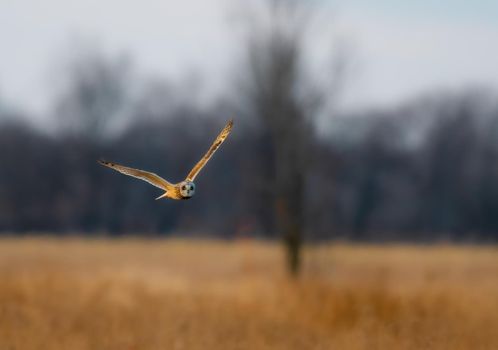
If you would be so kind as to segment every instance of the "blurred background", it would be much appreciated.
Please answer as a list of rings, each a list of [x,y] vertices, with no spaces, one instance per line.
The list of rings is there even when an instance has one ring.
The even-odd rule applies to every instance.
[[[454,2],[425,1],[403,5],[392,1],[248,1],[232,2],[220,0],[178,2],[149,0],[143,2],[99,1],[71,2],[56,0],[40,3],[24,0],[0,3],[0,38],[2,53],[0,67],[0,231],[7,233],[35,232],[128,234],[132,233],[276,237],[287,221],[308,240],[326,239],[435,241],[442,240],[492,241],[498,238],[498,106],[496,101],[498,49],[494,43],[498,35],[498,4],[492,1]],[[95,163],[100,157],[130,166],[151,170],[172,181],[180,181],[205,151],[229,117],[237,122],[232,136],[199,177],[196,199],[187,202],[153,201],[159,191],[148,185],[110,172]]]
[[[351,1],[327,0],[151,0],[133,1],[3,0],[0,9],[0,349],[14,349],[497,349],[498,345],[498,253],[498,2],[489,0]],[[180,182],[206,151],[226,122],[235,119],[233,132],[196,179],[197,193],[191,201],[153,200],[163,193],[150,185],[98,165],[98,158],[158,173],[171,182]]]

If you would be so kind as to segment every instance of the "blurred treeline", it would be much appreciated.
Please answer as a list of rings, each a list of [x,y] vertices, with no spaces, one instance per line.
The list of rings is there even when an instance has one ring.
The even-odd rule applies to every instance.
[[[209,102],[199,96],[199,83],[195,77],[180,87],[161,78],[147,79],[136,75],[127,59],[111,57],[92,51],[76,54],[53,80],[57,86],[50,124],[45,127],[28,122],[37,118],[0,104],[0,233],[36,232],[125,234],[129,233],[215,235],[226,237],[274,237],[279,232],[289,232],[289,245],[299,245],[302,233],[306,239],[404,240],[428,241],[441,239],[487,241],[498,239],[498,105],[494,94],[484,89],[434,93],[402,104],[397,108],[348,114],[333,113],[334,108],[322,108],[337,98],[331,84],[317,93],[309,82],[314,82],[299,65],[300,52],[299,35],[271,27],[270,34],[259,32],[248,40],[248,56],[230,92]],[[196,180],[198,194],[189,201],[153,200],[162,192],[146,183],[117,173],[96,163],[99,158],[154,172],[173,182],[180,181],[203,154],[229,118],[235,118],[235,130]]]
[[[269,162],[264,130],[258,122],[245,116],[229,98],[208,106],[194,105],[186,89],[170,89],[159,81],[142,85],[123,80],[123,67],[99,58],[80,63],[71,77],[71,84],[57,102],[56,114],[58,129],[46,131],[24,122],[28,118],[6,110],[2,112],[0,130],[0,232],[61,232],[157,233],[166,234],[174,232],[228,236],[272,236],[276,231],[270,199],[274,185],[267,180],[265,162]],[[366,240],[404,239],[411,240],[455,239],[492,240],[498,237],[498,104],[485,90],[460,93],[436,94],[409,102],[396,109],[364,112],[360,114],[331,116],[329,120],[330,131],[314,137],[308,151],[309,171],[305,186],[305,236],[309,239],[335,238],[339,237]],[[98,165],[95,161],[101,157],[128,165],[153,171],[172,181],[180,181],[208,147],[227,119],[234,116],[236,121],[234,132],[197,179],[198,193],[191,201],[153,201],[160,191],[144,182],[120,175]],[[143,87],[132,104],[126,97],[127,86]]]

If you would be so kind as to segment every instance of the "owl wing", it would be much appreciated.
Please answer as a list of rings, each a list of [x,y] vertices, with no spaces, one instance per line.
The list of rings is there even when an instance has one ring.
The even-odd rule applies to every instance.
[[[145,181],[151,184],[156,187],[157,187],[166,191],[173,189],[175,185],[173,185],[164,179],[153,173],[127,167],[113,163],[102,160],[97,161],[102,165],[106,166],[119,172],[123,174],[137,178]]]
[[[212,156],[229,135],[232,129],[233,125],[233,120],[230,120],[225,126],[204,156],[201,159],[193,168],[187,176],[186,179],[188,181],[194,181],[195,178],[202,169],[210,159]]]

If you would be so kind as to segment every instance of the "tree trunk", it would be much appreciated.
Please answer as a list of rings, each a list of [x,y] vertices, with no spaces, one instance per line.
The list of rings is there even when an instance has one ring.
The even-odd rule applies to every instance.
[[[283,190],[281,194],[276,197],[276,212],[279,230],[283,239],[286,251],[286,256],[288,271],[295,278],[299,273],[301,262],[302,233],[304,225],[303,220],[304,176],[300,170],[294,167],[294,171],[289,169],[287,173],[291,179]]]

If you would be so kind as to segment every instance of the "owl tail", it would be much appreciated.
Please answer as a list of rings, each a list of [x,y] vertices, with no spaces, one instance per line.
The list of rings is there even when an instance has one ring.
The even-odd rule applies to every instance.
[[[157,200],[167,197],[167,192],[164,193],[164,194],[156,198],[156,200]]]

